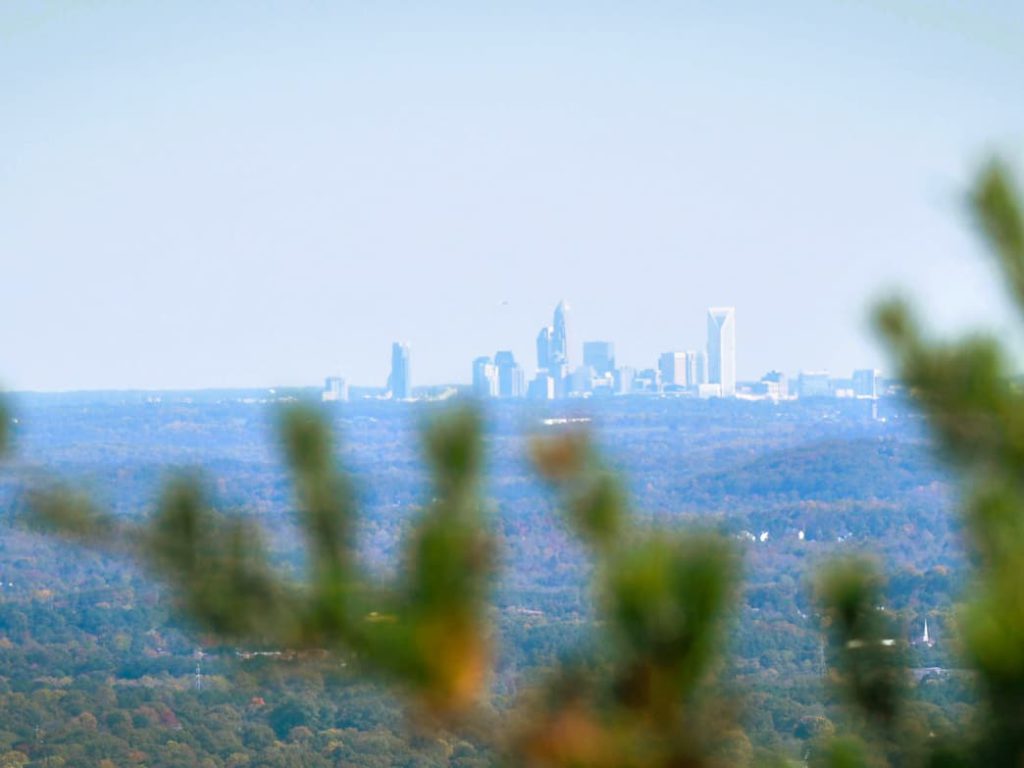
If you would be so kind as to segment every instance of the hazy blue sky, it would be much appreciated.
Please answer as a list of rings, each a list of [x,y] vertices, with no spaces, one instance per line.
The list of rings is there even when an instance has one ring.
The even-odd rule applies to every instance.
[[[707,305],[736,305],[740,378],[756,377],[771,367],[848,369],[883,362],[864,322],[866,304],[880,287],[907,284],[944,323],[984,320],[1001,301],[964,219],[960,194],[978,160],[996,148],[1024,167],[1024,2],[908,2],[573,3],[49,2],[11,0],[0,5],[0,380],[9,387],[43,389],[311,384],[335,372],[357,383],[384,384],[393,338],[411,342],[416,383],[469,379],[471,358],[509,347],[532,368],[534,335],[562,296],[574,309],[574,339],[613,339],[622,363],[650,367],[660,351],[703,346]]]

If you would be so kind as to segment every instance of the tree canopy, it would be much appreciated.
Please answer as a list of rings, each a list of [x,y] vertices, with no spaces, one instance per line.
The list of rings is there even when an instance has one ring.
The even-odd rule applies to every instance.
[[[247,519],[214,511],[201,480],[182,476],[167,486],[156,514],[147,524],[126,524],[70,490],[41,490],[34,503],[35,523],[89,545],[131,555],[173,588],[179,610],[206,634],[250,646],[321,654],[392,683],[407,696],[414,713],[489,740],[511,764],[539,766],[725,766],[749,761],[750,743],[736,725],[736,697],[717,682],[726,625],[740,584],[741,562],[734,544],[720,534],[642,526],[630,512],[626,492],[585,434],[573,433],[534,442],[532,462],[561,502],[566,518],[592,559],[597,615],[591,640],[516,705],[514,717],[498,719],[480,703],[488,681],[493,631],[488,619],[488,595],[496,567],[496,542],[481,495],[481,424],[472,408],[459,408],[427,425],[422,442],[434,481],[422,513],[407,536],[397,577],[386,581],[359,563],[352,535],[359,512],[345,474],[335,466],[330,429],[315,409],[299,406],[284,411],[278,428],[308,553],[305,581],[287,578],[272,567],[258,529]],[[964,485],[963,518],[972,550],[972,580],[957,616],[965,661],[977,673],[982,701],[972,732],[935,736],[908,717],[906,646],[884,608],[882,567],[873,561],[846,559],[827,565],[818,581],[818,602],[827,648],[830,683],[847,704],[849,716],[838,731],[827,721],[800,722],[815,745],[809,759],[825,765],[1019,765],[1024,763],[1024,511],[1024,397],[1008,354],[994,338],[975,334],[956,341],[931,339],[905,301],[889,300],[876,310],[876,325],[902,378],[926,416],[936,442]],[[1024,214],[1007,170],[995,161],[981,172],[969,197],[969,209],[1009,288],[1010,297],[1024,313]],[[303,740],[306,717],[297,705],[274,713],[274,728]]]

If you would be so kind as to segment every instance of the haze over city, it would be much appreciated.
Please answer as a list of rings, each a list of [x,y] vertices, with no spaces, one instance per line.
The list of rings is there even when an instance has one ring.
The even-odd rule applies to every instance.
[[[738,378],[756,379],[769,369],[846,371],[885,363],[864,322],[870,301],[886,286],[909,285],[938,322],[1002,324],[1001,296],[976,253],[959,195],[978,160],[994,149],[1014,158],[1023,124],[1024,21],[1018,4],[894,3],[748,3],[737,9],[650,4],[642,15],[609,5],[531,4],[497,12],[464,3],[421,9],[393,5],[254,8],[236,3],[152,5],[5,4],[0,11],[0,136],[9,149],[0,168],[0,223],[5,299],[0,308],[0,383],[11,389],[151,388],[317,384],[336,370],[355,383],[385,384],[393,339],[409,340],[416,354],[416,382],[467,382],[470,360],[500,348],[532,363],[535,328],[562,296],[573,304],[576,339],[613,339],[620,364],[649,368],[664,350],[700,348],[707,305],[740,307]]]
[[[0,768],[382,768],[756,768],[906,768],[1024,766],[1024,45],[1024,0],[789,0],[470,3],[16,0],[0,3],[0,511]]]

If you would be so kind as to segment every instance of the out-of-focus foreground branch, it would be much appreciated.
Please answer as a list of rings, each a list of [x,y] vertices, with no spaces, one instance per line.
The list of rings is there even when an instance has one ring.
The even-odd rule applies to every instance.
[[[494,555],[478,492],[482,459],[479,420],[472,410],[455,411],[425,430],[425,447],[433,478],[433,498],[408,536],[401,574],[390,584],[371,578],[357,562],[352,536],[357,513],[346,478],[335,469],[329,429],[315,410],[297,407],[286,412],[280,429],[308,548],[308,577],[302,584],[285,579],[272,569],[257,530],[247,521],[213,512],[199,482],[183,479],[168,486],[149,525],[129,526],[95,510],[87,500],[65,493],[40,495],[35,506],[37,522],[90,546],[129,552],[170,585],[182,611],[203,630],[227,640],[286,648],[327,650],[397,683],[430,711],[444,715],[471,711],[484,694],[492,649],[485,605]],[[512,765],[612,768],[735,765],[745,761],[733,703],[714,682],[726,623],[738,586],[739,558],[721,537],[640,527],[629,514],[620,485],[583,436],[571,434],[534,443],[534,465],[561,497],[569,521],[594,559],[598,613],[596,651],[554,673],[520,702],[513,719],[486,734]],[[953,343],[929,340],[903,302],[889,301],[877,310],[877,324],[905,381],[927,416],[940,448],[961,473],[967,496],[964,513],[977,568],[960,621],[968,663],[978,671],[983,704],[976,733],[924,737],[907,727],[905,641],[882,609],[882,579],[878,568],[864,561],[841,561],[827,568],[817,586],[829,642],[830,678],[849,707],[851,737],[832,740],[810,759],[817,765],[1024,765],[1024,432],[1024,398],[1005,352],[992,338],[975,336]],[[979,176],[970,207],[1022,312],[1024,308],[1024,215],[1005,169],[994,163]]]

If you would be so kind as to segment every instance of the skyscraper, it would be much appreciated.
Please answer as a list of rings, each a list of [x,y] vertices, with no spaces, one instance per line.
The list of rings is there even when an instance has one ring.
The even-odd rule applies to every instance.
[[[708,366],[708,383],[719,385],[723,397],[734,396],[736,387],[735,309],[731,307],[714,307],[708,309],[708,337],[707,344]]]
[[[667,387],[681,387],[687,385],[686,368],[686,354],[683,352],[666,352],[661,355],[658,363],[662,386]]]
[[[525,375],[522,367],[517,364],[511,351],[498,351],[495,356],[495,365],[497,369],[498,381],[498,394],[504,398],[517,398],[525,396]]]
[[[570,342],[568,318],[569,307],[564,300],[559,302],[554,312],[553,325],[542,327],[537,338],[537,348],[538,368],[540,372],[549,374],[554,381],[556,398],[567,395],[567,379],[569,375],[570,356],[569,352]]]
[[[348,386],[346,380],[341,377],[334,376],[326,378],[324,387],[321,397],[324,402],[344,401],[348,401]]]
[[[563,365],[568,367],[571,363],[570,356],[570,340],[568,314],[569,314],[569,305],[563,299],[557,306],[554,313],[549,360],[551,366]]]
[[[615,356],[613,343],[605,341],[588,341],[583,343],[583,364],[592,368],[597,376],[604,376],[615,371]]]
[[[388,389],[392,398],[397,400],[410,399],[412,395],[412,389],[410,359],[410,348],[407,343],[393,342],[392,349],[391,372],[388,379]]]
[[[547,371],[543,371],[538,373],[534,379],[530,382],[528,389],[528,397],[532,399],[543,400],[550,400],[554,398],[556,394],[554,378]]]
[[[833,397],[833,392],[832,383],[830,375],[828,371],[800,371],[797,384],[799,397],[804,399],[811,398],[818,398]]]
[[[765,394],[780,398],[787,398],[789,394],[788,387],[788,379],[786,375],[778,371],[773,370],[767,373],[761,378],[760,383],[764,385],[763,390]]]
[[[475,396],[479,398],[489,398],[498,396],[498,369],[492,362],[490,357],[482,356],[473,361],[473,391]]]
[[[536,343],[537,347],[537,366],[540,371],[547,371],[551,365],[551,346],[553,330],[552,326],[546,326],[541,329],[538,335]]]
[[[862,369],[853,371],[852,380],[854,394],[859,397],[867,397],[874,398],[878,396],[878,387],[879,371],[872,369]]]
[[[581,365],[569,376],[568,385],[569,394],[583,394],[592,392],[594,388],[594,371],[592,367],[587,365]]]
[[[634,369],[630,367],[620,367],[614,371],[614,380],[613,389],[616,394],[628,394],[632,391],[634,378],[636,373]]]
[[[703,351],[686,351],[686,386],[692,388],[698,387],[702,384],[707,383],[707,354]]]

